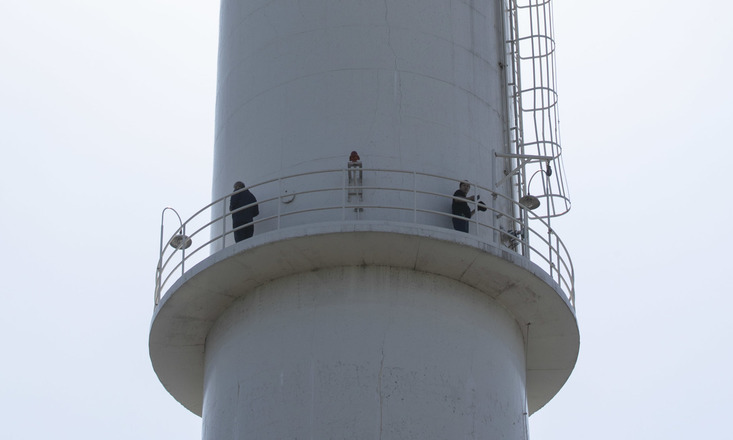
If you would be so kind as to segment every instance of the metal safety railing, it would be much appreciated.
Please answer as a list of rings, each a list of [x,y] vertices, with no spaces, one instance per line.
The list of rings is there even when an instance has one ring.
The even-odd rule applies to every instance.
[[[257,219],[236,229],[257,225],[257,234],[293,227],[335,221],[350,222],[375,221],[452,228],[452,218],[462,218],[451,214],[453,191],[457,186],[458,180],[432,174],[410,171],[363,168],[361,172],[365,177],[361,185],[355,187],[349,179],[349,168],[301,173],[270,180],[246,187],[261,197],[257,202],[260,212]],[[564,291],[571,303],[575,305],[574,270],[570,256],[564,244],[545,218],[538,216],[515,201],[484,187],[474,186],[475,194],[484,195],[481,206],[475,201],[465,200],[473,209],[484,210],[468,220],[472,226],[470,233],[484,242],[508,249],[531,260],[552,277]],[[184,222],[178,216],[179,226],[164,243],[163,217],[161,220],[161,237],[159,254],[155,277],[155,305],[159,302],[162,290],[184,274],[186,269],[214,253],[234,243],[228,200],[233,193],[217,199],[200,209]],[[364,196],[354,201],[349,196],[356,188]],[[375,186],[368,182],[382,182]],[[464,233],[456,231],[457,237]]]
[[[350,169],[344,168],[300,173],[258,183],[246,188],[258,196],[259,215],[257,219],[236,229],[256,225],[256,235],[293,227],[310,226],[318,223],[378,221],[453,229],[452,218],[466,219],[450,213],[458,180],[437,175],[412,171],[364,168],[360,170],[363,179],[358,186],[350,178]],[[474,185],[474,194],[483,195],[483,199],[475,201],[464,199],[477,212],[469,221],[472,226],[469,233],[485,243],[508,249],[529,259],[551,276],[566,294],[570,302],[574,306],[574,271],[571,259],[564,244],[545,218],[535,214],[515,201],[490,189]],[[186,269],[234,243],[228,200],[233,193],[217,199],[200,209],[184,222],[179,220],[179,226],[164,243],[163,217],[161,221],[160,251],[156,270],[154,301],[157,306],[164,288],[184,274]],[[358,198],[349,197],[356,189],[363,196]],[[455,231],[456,239],[466,233]]]

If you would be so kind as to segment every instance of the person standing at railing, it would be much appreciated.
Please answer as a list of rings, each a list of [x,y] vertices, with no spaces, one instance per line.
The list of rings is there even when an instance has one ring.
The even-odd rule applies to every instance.
[[[468,233],[469,231],[469,224],[468,220],[474,215],[475,210],[471,210],[467,201],[475,201],[481,196],[477,195],[468,197],[467,195],[471,187],[469,181],[463,181],[459,183],[459,189],[454,192],[452,204],[452,214],[458,216],[466,218],[466,220],[454,217],[452,218],[454,229],[460,231]]]
[[[229,208],[232,213],[232,224],[234,231],[235,242],[239,242],[253,236],[254,229],[253,220],[259,214],[259,210],[256,198],[245,186],[241,181],[237,181],[234,185],[234,193],[230,198],[230,204]]]

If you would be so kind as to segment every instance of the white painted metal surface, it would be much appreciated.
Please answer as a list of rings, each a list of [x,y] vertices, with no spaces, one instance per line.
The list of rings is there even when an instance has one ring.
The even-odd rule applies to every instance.
[[[389,225],[369,223],[334,223],[285,229],[253,237],[214,254],[191,269],[171,287],[155,310],[150,336],[150,353],[156,373],[170,393],[186,407],[197,414],[202,414],[204,382],[204,358],[210,330],[230,307],[277,280],[299,274],[309,277],[314,271],[353,267],[389,267],[452,280],[480,293],[514,316],[516,327],[524,332],[527,354],[527,397],[530,414],[542,407],[558,392],[569,376],[576,361],[579,347],[578,331],[573,308],[549,274],[520,255],[481,241],[478,237],[441,228]],[[460,324],[461,314],[443,314],[442,318]],[[368,301],[373,294],[365,291],[360,301]],[[329,283],[323,282],[319,290],[330,290]],[[449,299],[453,290],[443,292]],[[268,340],[267,334],[262,334],[263,343]],[[415,307],[423,307],[416,298]]]
[[[492,176],[503,175],[504,164],[493,153],[507,152],[505,76],[500,64],[504,61],[501,3],[496,1],[452,2],[441,0],[400,1],[311,1],[294,3],[288,0],[259,1],[223,0],[222,6],[213,193],[215,199],[230,193],[234,181],[241,180],[247,184],[302,172],[344,167],[351,151],[357,150],[365,167],[413,170],[466,179],[486,187],[493,187]],[[509,196],[509,185],[499,190]]]
[[[526,416],[542,407],[559,391],[574,367],[580,343],[574,309],[573,270],[566,250],[550,226],[522,208],[516,202],[529,191],[527,155],[555,158],[555,151],[527,152],[512,125],[525,117],[511,106],[526,93],[523,85],[507,86],[521,69],[521,33],[504,31],[521,4],[505,1],[361,0],[293,2],[289,0],[222,0],[212,203],[183,223],[180,231],[195,241],[187,255],[200,259],[175,261],[179,254],[162,254],[156,278],[156,306],[150,333],[150,353],[158,378],[177,400],[204,419],[204,440],[263,438],[380,438],[384,439],[479,438],[527,439]],[[225,202],[235,180],[251,185],[262,207],[253,238],[232,245]],[[462,178],[471,181],[489,205],[486,214],[474,217],[469,234],[450,229],[450,198]],[[363,174],[357,184],[349,180],[346,162],[354,149],[360,154]],[[541,50],[532,57],[547,66],[549,58]]]
[[[284,278],[261,286],[226,310],[208,334],[205,357],[203,422],[205,438],[265,438],[446,439],[523,438],[525,427],[525,367],[523,336],[512,315],[481,292],[445,277],[385,266],[352,266],[324,269]]]

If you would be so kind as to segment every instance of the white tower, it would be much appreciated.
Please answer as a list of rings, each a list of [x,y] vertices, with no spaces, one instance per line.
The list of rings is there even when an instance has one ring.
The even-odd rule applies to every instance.
[[[545,405],[560,389],[574,368],[579,346],[571,260],[549,220],[568,211],[557,127],[551,5],[531,0],[309,0],[222,0],[218,79],[213,200],[163,242],[156,278],[156,303],[150,334],[150,355],[159,380],[180,403],[203,418],[203,439],[527,439],[527,416]],[[235,243],[228,203],[235,181],[243,181],[259,201],[254,237]],[[468,180],[484,205],[465,201],[476,214],[470,219],[468,233],[454,229],[451,207],[461,180]],[[359,160],[349,160],[351,151],[358,151]]]

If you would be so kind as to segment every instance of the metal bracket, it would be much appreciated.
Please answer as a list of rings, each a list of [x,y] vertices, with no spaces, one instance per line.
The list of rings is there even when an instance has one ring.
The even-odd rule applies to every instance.
[[[509,179],[514,175],[518,173],[528,164],[534,162],[551,161],[556,158],[552,156],[532,155],[515,154],[501,153],[495,152],[495,157],[508,158],[512,158],[520,160],[521,162],[518,166],[509,172],[500,180],[496,184],[497,187],[502,185]]]

